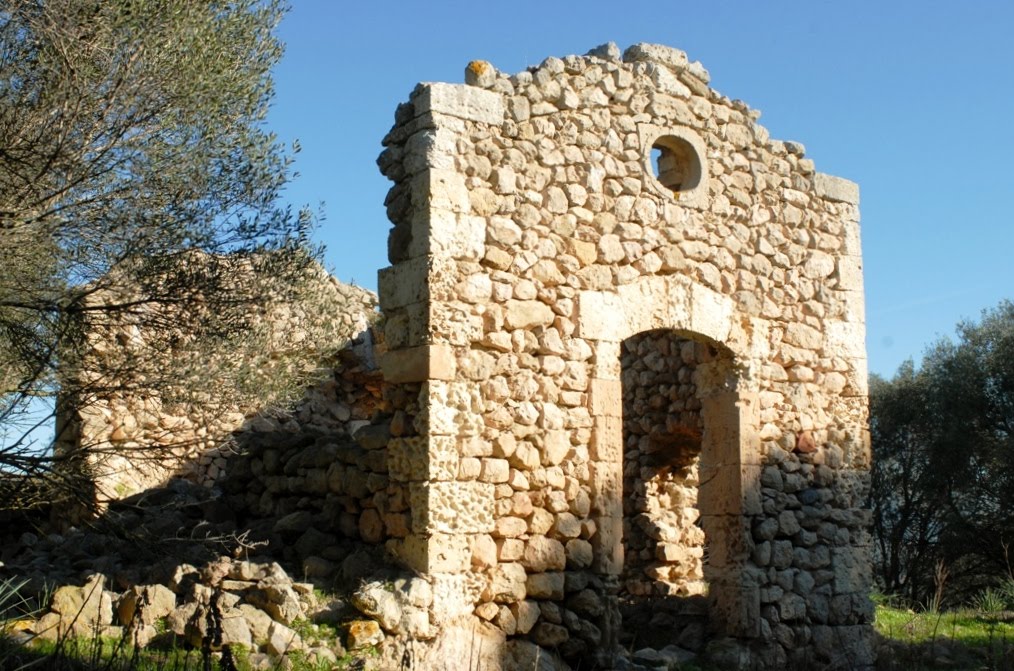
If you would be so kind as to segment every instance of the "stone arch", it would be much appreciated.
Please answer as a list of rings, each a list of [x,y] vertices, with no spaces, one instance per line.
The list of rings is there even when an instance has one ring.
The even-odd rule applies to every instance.
[[[707,345],[718,354],[696,371],[702,425],[699,500],[710,553],[708,569],[710,627],[719,634],[745,637],[757,636],[759,625],[759,597],[749,559],[751,544],[747,515],[760,514],[758,421],[751,374],[763,329],[746,327],[731,300],[683,276],[655,276],[624,286],[613,292],[582,292],[578,307],[578,326],[582,336],[595,342],[596,356],[595,378],[591,381],[591,406],[594,425],[592,443],[592,506],[597,528],[594,568],[618,596],[623,568],[623,485],[624,451],[621,343],[642,333],[664,332]],[[613,643],[617,640],[621,624],[616,617],[603,625]]]

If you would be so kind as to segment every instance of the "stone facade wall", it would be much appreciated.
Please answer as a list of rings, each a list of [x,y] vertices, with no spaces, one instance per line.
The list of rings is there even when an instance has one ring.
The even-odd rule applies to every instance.
[[[681,481],[683,504],[695,494],[707,550],[701,570],[708,587],[708,649],[715,659],[744,664],[868,665],[872,641],[867,516],[862,506],[869,462],[865,349],[857,186],[817,172],[800,144],[770,139],[756,111],[709,88],[708,72],[675,49],[641,43],[622,54],[610,44],[581,57],[550,58],[531,70],[508,77],[481,60],[466,68],[466,85],[422,84],[400,108],[378,165],[394,184],[388,196],[390,267],[380,272],[380,298],[388,347],[381,368],[401,401],[388,450],[392,487],[410,502],[411,524],[403,539],[387,529],[390,550],[433,583],[432,625],[474,613],[512,637],[527,637],[575,661],[610,655],[623,629],[616,606],[624,571],[624,528],[631,529],[625,488],[639,482],[624,437],[623,362],[623,342],[646,331],[664,331],[714,348],[723,355],[694,365],[693,382],[700,441],[700,459]],[[674,521],[684,537],[696,537],[688,512]],[[651,588],[663,592],[682,583],[670,573]],[[674,553],[696,554],[698,537],[689,547],[674,542]],[[629,532],[627,552],[639,541]]]

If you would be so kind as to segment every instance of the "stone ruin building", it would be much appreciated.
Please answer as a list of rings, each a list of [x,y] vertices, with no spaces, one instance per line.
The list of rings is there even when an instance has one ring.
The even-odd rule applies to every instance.
[[[423,83],[398,110],[377,164],[393,185],[385,202],[391,223],[388,266],[379,276],[378,372],[360,364],[331,381],[329,401],[302,415],[327,414],[316,438],[302,439],[276,421],[249,420],[245,460],[206,459],[200,475],[223,489],[231,506],[251,514],[301,515],[323,539],[344,536],[383,546],[416,584],[394,623],[377,616],[388,633],[433,645],[455,631],[506,647],[527,640],[579,668],[611,668],[618,650],[672,645],[708,655],[723,668],[866,668],[873,664],[869,518],[863,507],[870,463],[858,190],[852,182],[818,172],[800,143],[770,139],[755,110],[710,88],[708,71],[676,49],[643,43],[621,52],[610,43],[581,56],[556,57],[510,77],[482,60],[468,64],[465,84]],[[446,655],[418,668],[464,668]]]

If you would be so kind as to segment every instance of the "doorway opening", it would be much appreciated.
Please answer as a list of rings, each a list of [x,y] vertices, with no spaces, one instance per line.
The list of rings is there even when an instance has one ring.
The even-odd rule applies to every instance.
[[[622,623],[619,644],[636,649],[647,646],[659,648],[673,644],[698,653],[706,642],[709,595],[709,519],[712,496],[701,496],[702,472],[707,480],[715,468],[715,442],[738,439],[725,427],[707,426],[716,416],[709,404],[729,402],[730,394],[714,394],[716,386],[728,388],[732,356],[723,346],[668,329],[638,333],[622,342],[621,353],[623,468],[623,566],[619,583],[619,604]]]

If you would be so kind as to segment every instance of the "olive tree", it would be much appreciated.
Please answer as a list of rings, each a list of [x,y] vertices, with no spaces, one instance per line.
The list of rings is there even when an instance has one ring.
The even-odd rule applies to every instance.
[[[930,601],[946,577],[948,594],[959,601],[998,579],[1013,579],[1011,548],[1014,540],[1014,380],[1014,303],[1006,301],[983,314],[981,320],[959,323],[956,342],[944,338],[928,350],[918,370],[909,362],[890,381],[875,378],[870,382],[871,432],[874,459],[871,501],[874,514],[875,561],[879,580],[887,591],[903,595],[916,602]]]
[[[111,393],[152,393],[207,405],[210,395],[253,395],[270,401],[297,385],[308,367],[291,359],[320,355],[311,344],[327,342],[326,325],[283,365],[267,361],[264,344],[271,335],[258,326],[258,315],[283,302],[314,300],[319,252],[307,243],[312,215],[279,206],[279,195],[289,176],[290,154],[263,125],[272,93],[271,69],[283,51],[273,32],[285,9],[275,0],[6,0],[0,10],[0,472],[11,486],[0,497],[0,505],[29,505],[30,491],[23,483],[44,481],[74,491],[83,473],[73,466],[89,446],[54,451],[65,425],[39,439],[36,428]],[[95,367],[96,333],[118,340],[116,354]]]

